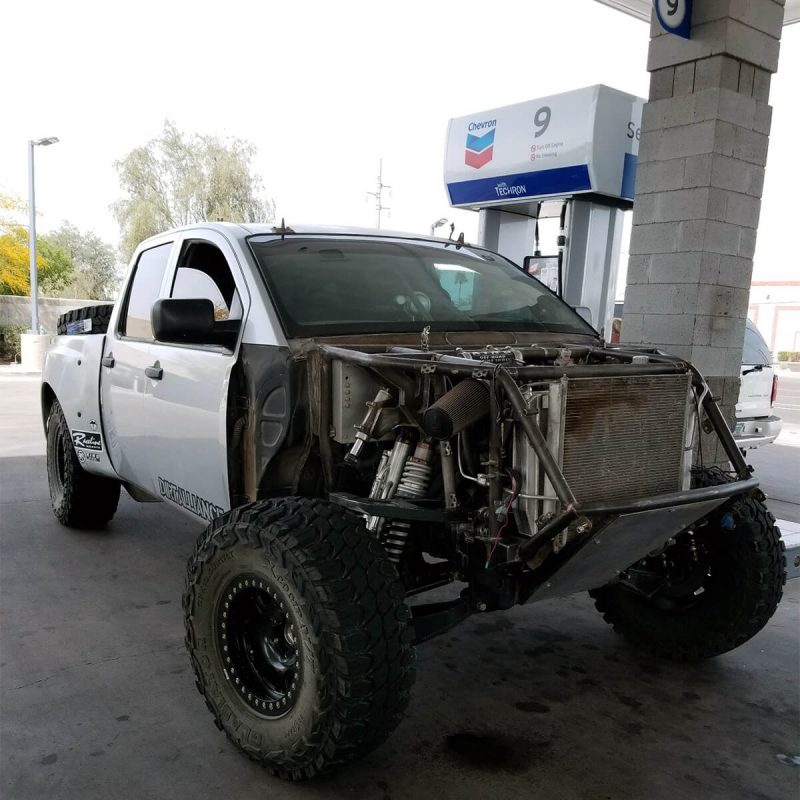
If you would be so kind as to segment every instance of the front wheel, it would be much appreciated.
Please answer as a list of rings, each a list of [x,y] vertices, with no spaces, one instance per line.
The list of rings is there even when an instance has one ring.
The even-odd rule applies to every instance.
[[[786,578],[784,548],[775,519],[762,502],[751,497],[737,497],[677,537],[671,546],[637,563],[621,574],[618,582],[590,592],[605,620],[630,641],[658,656],[678,661],[690,661],[713,657],[734,649],[751,638],[763,628],[776,610]],[[725,480],[724,474],[714,468],[697,472],[696,485],[710,485]]]
[[[264,764],[281,777],[292,780],[308,778],[371,751],[396,727],[407,704],[415,673],[410,616],[396,570],[377,541],[367,533],[361,521],[332,504],[317,499],[289,498],[260,502],[237,509],[213,523],[202,536],[189,563],[184,604],[187,644],[199,688],[218,726],[245,755]]]

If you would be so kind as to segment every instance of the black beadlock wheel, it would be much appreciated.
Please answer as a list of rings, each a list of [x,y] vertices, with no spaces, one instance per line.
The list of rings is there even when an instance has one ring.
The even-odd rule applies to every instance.
[[[74,309],[59,316],[57,322],[57,334],[62,335],[74,335],[106,333],[109,325],[113,304],[100,304]]]
[[[733,498],[688,530],[675,537],[674,544],[634,565],[623,573],[619,582],[591,591],[596,606],[608,623],[628,640],[657,656],[676,661],[691,661],[714,657],[738,647],[758,633],[773,615],[781,598],[786,576],[784,548],[774,517],[759,499],[739,496]],[[716,467],[694,471],[694,486],[716,485],[733,479]]]
[[[120,494],[120,485],[118,481],[89,473],[84,470],[76,453],[65,417],[58,401],[54,400],[50,409],[47,422],[47,473],[52,508],[57,519],[65,526],[77,528],[101,528],[112,519],[117,508]]]
[[[255,574],[233,577],[222,591],[222,602],[218,604],[216,619],[227,671],[241,693],[242,700],[257,713],[270,718],[283,716],[293,708],[301,667],[297,634],[293,618],[282,598],[279,587]]]
[[[326,500],[292,497],[258,502],[235,510],[213,522],[200,538],[188,565],[184,607],[187,645],[200,692],[219,727],[243,753],[286,780],[306,779],[363,755],[381,743],[398,724],[407,705],[414,676],[413,634],[405,594],[395,569],[378,542],[364,529],[363,521]]]

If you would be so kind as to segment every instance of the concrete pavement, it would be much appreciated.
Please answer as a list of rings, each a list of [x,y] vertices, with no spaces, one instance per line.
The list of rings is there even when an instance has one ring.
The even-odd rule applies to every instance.
[[[779,371],[778,393],[774,407],[774,413],[783,419],[783,427],[779,436],[773,444],[747,452],[747,460],[755,469],[764,490],[769,495],[769,507],[778,518],[800,524],[800,373]]]
[[[506,797],[510,798],[672,800],[694,798],[785,800],[800,791],[797,742],[800,581],[789,586],[776,616],[757,637],[730,654],[699,665],[677,665],[656,661],[630,648],[605,625],[585,595],[468,619],[460,628],[419,648],[419,675],[407,718],[388,742],[364,760],[311,784],[290,785],[276,780],[240,756],[216,729],[196,690],[184,648],[180,602],[186,560],[201,527],[161,505],[138,505],[123,494],[118,514],[106,532],[68,531],[57,524],[49,508],[35,380],[0,379],[0,667],[0,797],[16,800],[76,800],[212,798],[351,798],[385,800]]]

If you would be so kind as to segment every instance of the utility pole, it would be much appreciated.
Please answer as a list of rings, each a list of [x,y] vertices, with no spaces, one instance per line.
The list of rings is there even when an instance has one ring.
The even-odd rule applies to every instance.
[[[377,222],[376,226],[379,230],[381,227],[381,212],[384,210],[390,210],[389,207],[382,204],[382,194],[384,189],[391,189],[391,186],[383,183],[382,178],[382,159],[379,160],[379,171],[377,179],[377,188],[375,192],[368,192],[367,194],[376,198],[376,209],[377,213],[376,218]]]

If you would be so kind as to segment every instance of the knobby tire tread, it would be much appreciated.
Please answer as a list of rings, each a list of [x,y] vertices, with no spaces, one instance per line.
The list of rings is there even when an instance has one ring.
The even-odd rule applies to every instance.
[[[189,561],[184,602],[187,647],[191,655],[195,641],[194,598],[206,564],[219,551],[241,546],[261,550],[290,573],[292,581],[305,599],[315,633],[321,642],[319,657],[323,674],[332,669],[336,679],[322,684],[312,736],[297,741],[290,751],[261,752],[236,739],[206,690],[206,679],[198,660],[192,655],[197,686],[218,726],[239,749],[283,779],[304,780],[358,758],[377,747],[399,723],[408,704],[415,673],[415,655],[409,609],[395,569],[378,542],[365,530],[362,522],[331,503],[315,498],[292,497],[258,502],[234,510],[214,521],[199,540]]]
[[[102,528],[113,518],[118,505],[120,493],[120,483],[116,480],[93,474],[84,470],[79,461],[72,443],[72,437],[61,406],[56,399],[52,405],[48,419],[47,464],[51,498],[54,514],[63,525],[72,528]],[[58,469],[52,438],[60,437],[65,448],[64,470],[61,480],[64,492],[59,496],[55,495],[51,471]]]
[[[106,333],[109,325],[113,304],[102,304],[83,307],[71,310],[59,316],[57,322],[57,334],[66,336],[69,323],[90,319],[92,323],[90,331],[80,331],[71,335]]]
[[[737,527],[728,533],[728,545],[741,567],[734,576],[737,596],[717,598],[718,614],[710,619],[701,615],[685,617],[681,630],[660,628],[649,613],[637,614],[637,603],[631,601],[631,592],[620,585],[610,585],[590,592],[596,607],[608,624],[631,643],[656,656],[675,661],[696,661],[717,656],[741,645],[758,633],[773,615],[782,596],[786,575],[785,547],[774,517],[761,500],[750,497],[737,497],[721,507],[733,515]],[[710,486],[733,480],[731,476],[717,467],[693,470],[694,486]]]

